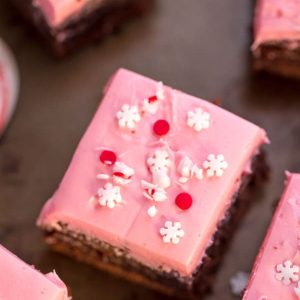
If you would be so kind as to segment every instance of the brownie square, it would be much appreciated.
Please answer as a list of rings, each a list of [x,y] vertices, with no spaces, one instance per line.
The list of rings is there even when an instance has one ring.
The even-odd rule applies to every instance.
[[[264,300],[270,299],[275,300],[290,300],[299,299],[300,293],[300,268],[299,245],[299,228],[300,206],[300,174],[288,174],[285,190],[279,203],[265,238],[254,265],[253,269],[243,300],[259,299]]]
[[[254,42],[252,46],[252,51],[254,62],[254,69],[261,71],[266,71],[270,73],[281,75],[287,77],[300,78],[300,33],[299,29],[300,23],[299,13],[300,9],[300,5],[299,1],[289,0],[257,0],[254,26]]]
[[[107,36],[119,30],[123,23],[131,19],[144,14],[152,7],[153,0],[84,0],[80,1],[76,0],[11,0],[25,18],[34,28],[39,34],[46,45],[54,53],[59,56],[64,56],[79,47],[90,42],[102,39]]]
[[[249,190],[252,183],[259,182],[264,178],[266,169],[261,148],[267,140],[265,131],[257,126],[230,113],[208,102],[173,89],[155,81],[124,69],[119,69],[106,86],[102,103],[79,145],[67,171],[58,189],[42,210],[37,224],[44,230],[46,240],[54,249],[136,282],[167,293],[191,297],[198,297],[208,291],[228,240],[251,199]]]

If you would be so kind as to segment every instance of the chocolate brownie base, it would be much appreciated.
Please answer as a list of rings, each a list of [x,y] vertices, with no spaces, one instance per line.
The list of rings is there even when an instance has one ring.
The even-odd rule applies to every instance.
[[[266,71],[270,73],[281,75],[287,77],[297,78],[300,79],[300,41],[280,41],[276,42],[272,42],[264,43],[253,49],[254,65],[254,69],[261,71]]]
[[[220,222],[212,240],[212,244],[208,246],[206,253],[199,266],[191,277],[181,277],[176,271],[166,272],[161,268],[153,269],[142,264],[132,258],[128,249],[122,249],[116,248],[98,239],[87,236],[83,233],[74,231],[66,224],[61,223],[57,226],[44,228],[46,242],[55,250],[73,257],[80,261],[85,262],[100,269],[108,271],[116,275],[170,295],[179,295],[184,298],[195,298],[199,299],[211,290],[215,275],[232,234],[240,220],[253,200],[254,195],[252,187],[261,183],[267,179],[269,170],[265,161],[265,154],[262,152],[253,159],[252,165],[253,173],[244,175],[242,179],[242,183],[238,192],[234,197],[231,205],[228,209],[224,217]]]
[[[123,23],[130,19],[145,13],[150,9],[153,3],[153,0],[128,0],[122,3],[111,3],[104,5],[81,17],[69,21],[58,28],[53,29],[49,27],[40,10],[32,5],[32,0],[11,0],[30,24],[37,30],[45,43],[56,55],[63,56],[75,49],[89,42],[102,39],[108,35],[118,31]]]

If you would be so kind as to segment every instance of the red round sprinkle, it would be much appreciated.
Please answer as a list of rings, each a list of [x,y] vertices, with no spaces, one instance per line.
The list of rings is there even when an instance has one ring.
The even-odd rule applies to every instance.
[[[163,136],[167,134],[168,133],[170,129],[170,125],[169,125],[168,121],[164,120],[157,120],[153,126],[153,130],[155,134],[159,136]]]
[[[156,95],[152,96],[148,98],[148,102],[151,103],[156,102],[158,100]]]
[[[112,151],[108,150],[103,150],[105,151],[101,151],[103,152],[101,153],[99,158],[101,162],[107,165],[112,165],[116,162],[117,158],[116,154]]]
[[[190,208],[192,204],[193,200],[190,194],[186,193],[182,193],[178,194],[175,200],[176,205],[181,209],[184,210],[186,210]]]

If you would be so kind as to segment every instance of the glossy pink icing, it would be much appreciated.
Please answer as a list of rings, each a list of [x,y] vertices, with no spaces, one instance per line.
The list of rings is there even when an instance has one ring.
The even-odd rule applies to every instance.
[[[137,125],[135,134],[118,127],[116,117],[117,112],[123,104],[140,105],[145,98],[155,94],[157,82],[121,68],[110,81],[105,90],[105,94],[100,107],[79,145],[68,169],[57,191],[44,207],[38,221],[39,226],[55,226],[59,221],[68,223],[70,227],[100,239],[120,248],[126,247],[132,257],[152,267],[162,266],[165,270],[174,269],[184,276],[190,276],[200,262],[207,247],[210,243],[218,222],[224,218],[224,214],[230,205],[234,193],[238,190],[241,176],[260,147],[266,140],[266,133],[260,128],[208,102],[169,88],[165,86],[166,98],[155,115],[145,114]],[[88,201],[103,183],[95,179],[97,174],[107,172],[108,168],[98,162],[99,149],[111,149],[119,155],[119,159],[135,170],[132,183],[122,188],[121,192],[126,203],[113,209],[98,207]],[[168,149],[173,159],[169,174],[172,181],[171,187],[167,189],[168,200],[157,205],[158,213],[153,219],[148,216],[147,210],[154,203],[144,198],[140,180],[151,181],[151,176],[146,166],[146,159],[159,145]],[[187,155],[196,163],[204,162],[209,153],[224,154],[229,166],[221,178],[205,178],[200,181],[193,179],[181,186],[177,183],[179,177],[175,165],[182,155]],[[209,128],[198,133],[186,125],[187,112],[199,106],[211,114],[211,124]],[[186,234],[177,245],[163,243],[159,231],[166,220],[180,221]],[[152,124],[159,119],[166,119],[170,124],[170,130],[161,143],[152,131]],[[192,207],[186,211],[180,211],[174,203],[177,193],[188,191],[194,199]]]
[[[69,300],[67,289],[63,282],[58,277],[55,272],[44,275],[21,260],[16,256],[0,245],[0,266],[1,274],[0,295],[0,299],[7,300]]]
[[[300,0],[258,0],[257,4],[255,20],[255,38],[253,48],[264,42],[269,42],[281,40],[289,40],[291,41],[300,39],[300,16],[299,12],[300,8]]]
[[[299,217],[300,219],[300,174],[292,174],[288,176],[288,180],[285,191],[275,213],[267,234],[256,260],[248,286],[245,294],[243,300],[294,300],[298,299],[294,291],[296,283],[286,286],[275,278],[275,267],[286,260],[290,260],[299,266],[300,264],[299,248],[300,244]]]
[[[46,20],[51,27],[57,27],[73,16],[78,14],[82,10],[91,5],[99,5],[105,0],[34,0],[34,5],[39,8],[42,12]]]

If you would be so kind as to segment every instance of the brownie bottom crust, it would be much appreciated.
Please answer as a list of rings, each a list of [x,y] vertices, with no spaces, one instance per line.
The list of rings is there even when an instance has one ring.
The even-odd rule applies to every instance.
[[[109,3],[94,10],[89,13],[69,21],[58,28],[52,29],[54,28],[49,27],[42,13],[38,8],[33,6],[32,0],[11,0],[28,22],[34,30],[38,32],[44,43],[53,52],[58,56],[63,56],[83,45],[93,41],[100,40],[109,35],[118,31],[125,22],[133,18],[144,14],[149,11],[153,4],[154,0],[129,0],[121,2],[117,1]]]
[[[252,166],[253,174],[248,174],[243,176],[239,191],[234,196],[232,200],[232,204],[228,209],[223,219],[220,221],[213,237],[212,242],[208,247],[204,256],[192,276],[188,278],[182,277],[175,271],[167,272],[160,268],[151,268],[142,264],[131,257],[129,249],[119,249],[95,238],[87,236],[84,233],[72,230],[67,224],[61,223],[53,227],[47,227],[43,228],[46,242],[56,251],[71,256],[79,261],[84,262],[111,273],[115,275],[164,293],[170,296],[175,296],[179,298],[199,299],[203,296],[211,291],[215,276],[229,241],[238,223],[244,215],[250,203],[254,201],[254,193],[253,186],[259,185],[268,179],[269,169],[266,163],[265,156],[263,151],[252,160]]]
[[[292,78],[300,79],[300,41],[281,41],[279,42],[268,42],[260,44],[260,45],[252,50],[254,62],[254,69],[260,71],[265,71],[270,73]]]

